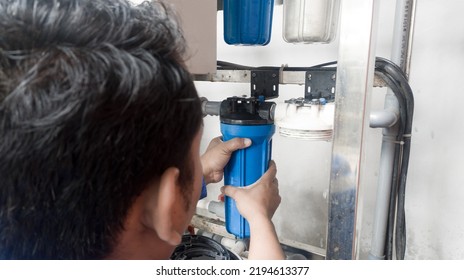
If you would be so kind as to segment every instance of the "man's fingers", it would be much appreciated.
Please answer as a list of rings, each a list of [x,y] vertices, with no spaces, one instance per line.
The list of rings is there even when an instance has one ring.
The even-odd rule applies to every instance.
[[[224,153],[227,154],[233,154],[231,153],[237,150],[246,148],[250,146],[251,146],[252,142],[250,139],[246,138],[234,138],[228,141],[224,142],[223,141],[223,146],[222,148]]]
[[[263,175],[261,179],[262,180],[266,180],[271,178],[275,178],[277,171],[276,165],[274,161],[272,159],[269,163],[269,167],[268,169]]]
[[[211,149],[223,143],[222,138],[223,137],[219,136],[214,138],[210,141],[210,142],[208,146],[208,149]]]
[[[221,186],[221,191],[223,194],[232,198],[235,199],[235,196],[237,192],[237,188],[236,187],[228,186],[223,186],[222,188]]]

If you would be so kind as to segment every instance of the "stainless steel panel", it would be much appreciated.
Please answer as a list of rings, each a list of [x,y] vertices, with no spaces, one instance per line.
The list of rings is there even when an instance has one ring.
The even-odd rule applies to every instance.
[[[336,88],[334,133],[329,195],[329,214],[327,242],[327,259],[355,259],[357,252],[357,240],[356,236],[358,220],[360,214],[358,202],[358,196],[360,189],[360,176],[362,169],[364,132],[368,127],[369,112],[366,108],[373,85],[374,76],[376,25],[376,18],[378,5],[377,0],[345,0],[341,2],[339,51]]]
[[[249,70],[217,70],[216,73],[213,73],[201,75],[194,75],[194,79],[197,81],[223,82],[231,82],[246,83],[250,83],[251,81],[251,71]]]
[[[246,83],[250,83],[251,79],[251,70],[217,70],[216,73],[202,74],[194,74],[194,80],[199,81],[222,82]],[[280,84],[292,84],[305,85],[305,71],[290,71],[284,70],[282,73]],[[374,86],[379,87],[385,87],[386,85],[384,81],[380,77],[375,76],[374,82]]]

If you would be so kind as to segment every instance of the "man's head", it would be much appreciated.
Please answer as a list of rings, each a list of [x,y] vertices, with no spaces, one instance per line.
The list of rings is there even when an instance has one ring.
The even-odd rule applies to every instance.
[[[199,182],[197,140],[201,124],[201,110],[197,94],[190,76],[183,65],[182,59],[185,43],[179,27],[168,9],[160,3],[145,3],[135,8],[123,0],[7,0],[0,3],[0,258],[41,258],[52,259],[85,258],[124,257],[120,243],[127,239],[124,234],[132,225],[141,224],[152,229],[156,238],[172,246],[174,242],[157,227],[169,223],[148,207],[157,207],[163,196],[174,196],[188,215],[182,216],[181,228],[192,211],[192,202],[199,192],[191,186]],[[179,212],[172,203],[163,208]]]

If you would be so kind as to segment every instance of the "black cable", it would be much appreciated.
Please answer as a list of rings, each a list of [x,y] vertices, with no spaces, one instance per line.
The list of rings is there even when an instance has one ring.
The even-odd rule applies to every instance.
[[[376,67],[376,73],[379,77],[383,79],[387,85],[395,94],[395,95],[398,101],[400,117],[400,129],[398,134],[402,137],[404,133],[406,125],[407,119],[407,105],[405,100],[402,95],[397,93],[400,91],[400,86],[398,82],[396,82],[390,74],[385,72],[380,68],[378,70]]]
[[[398,144],[395,149],[394,156],[394,163],[392,177],[392,183],[390,196],[388,218],[387,222],[386,237],[385,252],[385,256],[387,260],[393,260],[394,234],[395,223],[396,209],[397,200],[398,184],[398,178],[400,170],[398,165],[399,161],[400,151]]]
[[[392,191],[390,203],[389,226],[387,234],[387,258],[391,257],[391,246],[388,246],[392,238],[392,212],[396,211],[396,219],[395,248],[397,259],[404,259],[406,247],[406,229],[405,206],[405,197],[407,173],[408,169],[410,153],[412,124],[414,105],[413,93],[407,81],[407,77],[404,73],[398,66],[387,60],[379,57],[376,61],[376,69],[386,74],[387,79],[395,81],[395,89],[392,89],[397,97],[401,96],[404,102],[406,110],[406,121],[402,130],[398,135],[398,139],[402,144],[402,149],[399,154],[399,158],[396,162],[394,172],[400,168],[398,178],[395,173],[393,176]],[[393,202],[391,201],[396,200],[396,208]]]
[[[397,145],[394,154],[394,163],[392,177],[392,181],[388,216],[387,225],[387,230],[385,252],[386,259],[393,259],[393,240],[397,199],[399,184],[399,179],[401,166],[400,155],[400,145]],[[400,83],[393,78],[391,74],[384,70],[381,65],[376,65],[376,74],[385,81],[388,87],[394,92],[399,104],[400,118],[398,133],[396,140],[400,143],[402,141],[406,126],[407,121],[407,108],[406,101],[403,95],[398,93],[402,92]]]
[[[224,70],[274,70],[293,71],[305,71],[312,70],[316,68],[321,68],[329,66],[334,65],[338,62],[334,61],[333,61],[316,65],[308,67],[286,67],[266,66],[254,67],[237,64],[232,63],[223,61],[217,61],[217,69]]]
[[[405,94],[406,105],[408,110],[408,121],[406,124],[405,132],[406,136],[404,138],[402,166],[400,182],[399,194],[398,203],[400,209],[403,209],[398,212],[399,216],[399,222],[402,223],[404,228],[399,230],[399,235],[401,235],[403,240],[399,241],[405,244],[405,216],[404,208],[405,198],[405,192],[407,175],[409,162],[411,141],[412,125],[414,106],[414,100],[412,91],[407,81],[407,78],[403,71],[397,66],[390,63],[389,65],[399,77],[398,78],[401,82],[402,89]]]
[[[392,181],[388,216],[385,254],[387,259],[392,259],[393,255],[393,240],[396,209],[400,170],[401,166],[399,145],[395,147],[394,163],[392,177]],[[388,87],[394,92],[399,104],[400,120],[398,132],[396,140],[399,142],[403,137],[407,121],[406,117],[407,117],[406,103],[404,97],[400,94],[399,94],[401,86],[390,74],[383,69],[381,65],[376,64],[376,74],[385,81]]]
[[[217,65],[218,69],[233,70],[251,70],[255,67],[252,67],[236,64],[228,62],[222,61],[217,61]]]
[[[337,61],[330,61],[332,62],[328,62],[320,64],[315,65],[310,67],[311,68],[315,68],[324,67],[331,66],[337,64]]]

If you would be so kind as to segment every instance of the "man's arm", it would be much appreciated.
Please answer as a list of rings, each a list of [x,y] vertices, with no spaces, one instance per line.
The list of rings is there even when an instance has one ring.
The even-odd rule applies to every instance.
[[[224,194],[234,199],[240,214],[246,218],[250,226],[250,240],[249,259],[286,259],[279,242],[275,229],[271,219],[281,200],[278,189],[278,182],[276,178],[277,169],[275,163],[271,161],[267,172],[254,184],[250,186],[239,188],[228,186],[223,187],[221,190]],[[246,148],[251,145],[251,140],[244,138],[236,138],[223,142],[220,137],[216,137],[210,143],[205,153],[201,158],[203,169],[204,178],[206,183],[213,183],[221,181],[223,177],[223,170],[234,151]]]
[[[230,186],[224,186],[221,190],[224,194],[232,198],[236,201],[237,208],[241,214],[249,222],[250,228],[250,240],[249,259],[286,259],[281,247],[273,224],[271,220],[273,215],[280,203],[281,199],[279,194],[277,177],[275,177],[277,172],[275,163],[271,161],[268,171],[254,184],[248,187],[238,188]]]

